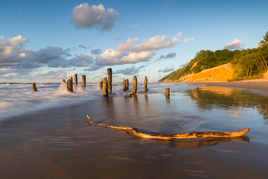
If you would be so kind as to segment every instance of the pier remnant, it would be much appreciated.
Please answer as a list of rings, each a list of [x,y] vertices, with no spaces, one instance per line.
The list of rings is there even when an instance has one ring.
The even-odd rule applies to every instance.
[[[130,80],[126,79],[126,90],[129,90],[129,81]]]
[[[104,79],[103,77],[103,95],[104,97],[108,97],[108,84],[106,76]]]
[[[135,76],[133,76],[133,86],[132,93],[134,96],[137,92],[137,77]]]
[[[82,75],[82,86],[84,90],[86,87],[86,76],[84,75]]]
[[[77,74],[75,74],[74,77],[74,85],[77,86],[78,82],[77,78]]]
[[[147,92],[148,88],[147,90],[147,84],[148,80],[146,75],[145,77],[144,84],[144,92]]]
[[[32,90],[33,92],[37,92],[36,83],[32,83]]]
[[[72,78],[70,79],[68,79],[67,82],[67,89],[69,92],[73,92],[73,82]]]
[[[123,84],[123,91],[127,91],[127,87],[126,86],[127,81],[128,80],[124,79]]]
[[[170,96],[170,88],[166,88],[165,94],[166,96]]]
[[[108,82],[107,80],[108,86],[108,93],[111,94],[112,94],[112,69],[111,68],[107,68],[107,74],[108,80],[107,78]]]
[[[102,80],[100,82],[100,89],[103,89],[103,77]]]

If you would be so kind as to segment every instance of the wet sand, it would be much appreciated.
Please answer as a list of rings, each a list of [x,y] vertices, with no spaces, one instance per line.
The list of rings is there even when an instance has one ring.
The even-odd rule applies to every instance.
[[[268,163],[267,124],[262,127],[262,123],[266,123],[265,119],[259,119],[255,124],[259,127],[252,126],[252,118],[242,120],[231,117],[225,122],[221,122],[221,114],[214,114],[219,120],[214,119],[213,114],[208,121],[205,114],[210,112],[197,107],[196,102],[190,102],[189,98],[194,92],[189,95],[180,93],[172,94],[169,100],[163,95],[141,95],[131,98],[123,97],[101,98],[68,107],[40,111],[11,118],[0,123],[0,179],[11,179],[15,178],[26,179],[37,178],[41,179],[72,178],[191,178],[268,178]],[[90,116],[94,122],[115,125],[136,127],[142,131],[151,134],[166,134],[188,132],[199,130],[223,130],[230,131],[250,127],[251,131],[246,136],[237,138],[185,140],[174,140],[170,141],[142,139],[126,132],[102,127],[89,125],[86,115]]]
[[[208,86],[220,86],[224,87],[239,88],[245,89],[256,90],[258,92],[263,93],[267,95],[268,95],[268,79],[258,79],[254,80],[245,80],[241,81],[225,82],[192,82],[188,84],[192,84],[195,85],[202,84]]]

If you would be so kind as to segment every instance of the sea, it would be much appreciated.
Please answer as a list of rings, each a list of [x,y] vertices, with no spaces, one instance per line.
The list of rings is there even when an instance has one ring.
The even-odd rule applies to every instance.
[[[123,92],[123,84],[113,82],[113,92],[108,98],[104,97],[98,83],[87,83],[85,91],[78,84],[73,93],[67,92],[65,83],[37,83],[37,92],[32,92],[32,87],[30,83],[0,83],[0,178],[101,178],[268,178],[267,168],[268,164],[268,96],[251,90],[197,85],[192,85],[185,83],[148,83],[148,93],[143,92],[143,83],[138,84],[138,95],[127,97],[132,90],[132,83],[128,92]],[[136,136],[131,132],[91,125],[88,121],[87,115],[97,124],[134,127],[143,133],[151,135],[167,135],[180,133],[210,131],[223,132],[237,131],[246,128],[251,129],[245,136],[230,138],[207,138],[167,140],[145,139]],[[164,95],[166,88],[170,88],[170,98]]]
[[[103,97],[102,93],[102,89],[100,89],[99,83],[87,83],[85,91],[81,87],[81,83],[74,87],[74,92],[72,93],[67,90],[66,83],[40,83],[36,84],[37,88],[37,92],[32,92],[32,83],[0,83],[0,121],[5,119],[27,113],[34,112],[41,110],[74,105],[90,100]],[[168,87],[171,89],[171,93],[176,93],[195,88],[198,86],[196,85],[191,85],[184,83],[149,83],[148,86],[148,94],[159,94],[164,93],[166,88]],[[113,83],[112,87],[113,91],[111,96],[115,97],[118,96],[124,96],[132,91],[131,82],[129,91],[125,92],[123,90],[123,83]],[[138,93],[142,94],[144,88],[142,83],[138,83]]]

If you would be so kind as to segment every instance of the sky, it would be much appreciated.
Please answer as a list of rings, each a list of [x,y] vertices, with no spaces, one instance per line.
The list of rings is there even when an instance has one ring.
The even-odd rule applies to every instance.
[[[124,78],[132,80],[134,74],[141,83],[147,75],[149,82],[156,82],[163,77],[187,64],[201,50],[209,50],[213,51],[225,49],[234,50],[239,50],[256,47],[268,30],[268,9],[268,0],[187,0],[93,0],[37,0],[5,0],[0,2],[0,82],[61,82],[61,79],[67,79],[77,73],[81,82],[81,75],[87,75],[87,82],[98,82],[107,75],[107,68],[112,68],[113,74],[113,82],[122,82]]]

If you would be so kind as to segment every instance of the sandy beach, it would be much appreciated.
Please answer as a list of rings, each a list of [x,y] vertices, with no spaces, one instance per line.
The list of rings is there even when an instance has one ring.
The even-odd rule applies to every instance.
[[[216,86],[242,88],[253,90],[259,90],[257,94],[249,92],[241,92],[242,99],[238,98],[239,94],[235,90],[232,94],[237,95],[236,101],[221,94],[217,95],[200,90],[193,90],[183,93],[173,93],[168,99],[162,94],[138,95],[131,98],[123,97],[100,98],[67,107],[61,107],[33,112],[10,118],[0,123],[0,179],[27,178],[51,179],[62,178],[69,179],[80,178],[268,178],[268,167],[267,119],[263,112],[267,107],[255,109],[262,103],[261,99],[266,100],[268,92],[268,85],[266,80],[254,80],[256,81],[228,82],[191,83],[197,85]],[[90,116],[94,122],[114,125],[135,127],[144,132],[152,135],[157,134],[167,134],[197,131],[233,131],[244,128],[249,127],[250,131],[247,135],[237,138],[224,138],[214,139],[210,138],[190,140],[156,140],[142,139],[127,132],[96,126],[89,125],[86,115]],[[249,103],[244,100],[246,95],[250,97]],[[256,104],[251,100],[257,98]]]
[[[261,93],[268,94],[268,79],[256,79],[254,80],[245,80],[241,81],[225,82],[218,81],[212,82],[190,82],[189,84],[197,85],[202,84],[208,86],[218,86],[234,88],[240,88],[252,90],[255,90]]]

